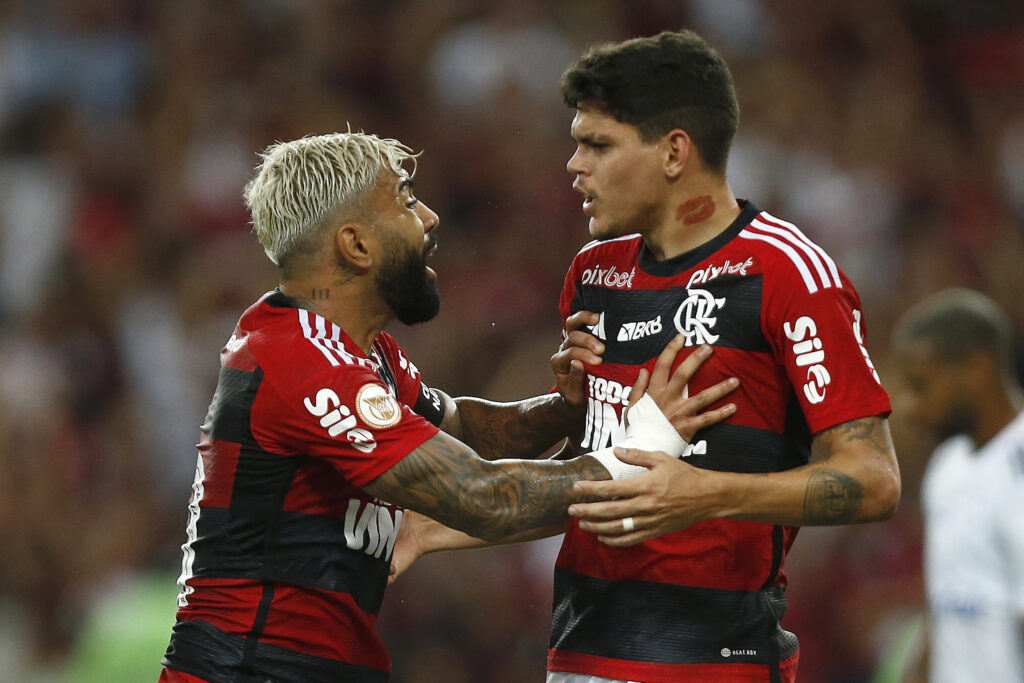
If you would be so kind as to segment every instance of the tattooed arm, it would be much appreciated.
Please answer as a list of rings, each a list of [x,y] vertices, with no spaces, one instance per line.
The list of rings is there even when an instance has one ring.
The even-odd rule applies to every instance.
[[[630,545],[714,517],[796,526],[847,524],[885,520],[894,513],[900,497],[900,476],[887,421],[878,416],[845,422],[815,435],[810,464],[784,472],[761,474],[717,472],[695,468],[680,460],[633,450],[619,457],[624,461],[649,467],[652,472],[631,479],[612,482],[583,482],[575,486],[581,498],[598,498],[602,501],[573,505],[569,513],[582,519],[581,528],[596,533],[609,545]],[[633,531],[624,531],[622,519],[633,517]]]
[[[469,445],[481,457],[487,460],[506,458],[534,458],[544,453],[547,449],[581,428],[586,409],[569,404],[558,394],[549,394],[506,403],[499,403],[473,397],[445,398],[447,404],[446,415],[441,426],[442,430]]]
[[[440,428],[470,446],[484,459],[491,460],[502,458],[536,458],[562,438],[581,438],[586,406],[584,363],[595,367],[601,363],[605,344],[584,330],[586,325],[596,323],[599,317],[595,312],[579,311],[565,321],[566,337],[557,351],[550,359],[558,393],[534,397],[511,403],[497,403],[478,398],[462,397],[453,400],[439,391],[446,404],[446,416]],[[562,450],[570,456],[577,454],[568,450],[571,446],[571,439]]]
[[[484,540],[496,541],[517,533],[567,520],[567,507],[580,498],[572,490],[576,481],[609,479],[609,473],[595,458],[586,455],[569,461],[538,461],[506,460],[491,462],[481,458],[463,443],[441,431],[363,488],[368,493],[391,503],[419,512],[448,526]]]

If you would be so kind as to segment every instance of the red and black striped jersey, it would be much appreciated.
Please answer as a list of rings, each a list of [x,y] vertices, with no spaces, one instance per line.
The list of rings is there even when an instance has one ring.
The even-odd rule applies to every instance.
[[[402,510],[363,493],[360,489],[436,433],[444,412],[439,398],[421,382],[418,371],[388,334],[380,333],[367,356],[336,324],[296,306],[275,290],[246,310],[222,352],[219,382],[201,431],[180,583],[177,618],[163,664],[213,683],[245,680],[386,682],[391,661],[375,629]]]
[[[587,244],[576,256],[567,275],[559,306],[564,319],[580,309],[601,313],[592,331],[607,344],[601,365],[588,368],[589,405],[582,450],[597,450],[623,439],[622,410],[640,368],[650,368],[669,341],[681,332],[687,340],[676,364],[702,343],[716,350],[688,385],[691,395],[733,375],[741,380],[739,388],[722,402],[736,402],[738,410],[729,420],[697,433],[684,458],[694,466],[721,471],[762,473],[782,471],[808,463],[812,434],[849,420],[888,413],[891,405],[867,354],[859,295],[831,258],[794,226],[746,203],[730,228],[697,249],[659,263],[636,235]],[[785,609],[783,561],[798,529],[730,520],[709,520],[629,548],[609,547],[571,523],[556,564],[554,607],[548,669],[652,683],[686,680],[778,680],[780,663],[797,654],[797,638],[779,626]]]

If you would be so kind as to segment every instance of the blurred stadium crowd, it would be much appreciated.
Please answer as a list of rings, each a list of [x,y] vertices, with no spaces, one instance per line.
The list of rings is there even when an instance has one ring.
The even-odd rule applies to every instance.
[[[1014,0],[497,0],[481,3],[470,0],[0,0],[0,626],[0,669],[17,681],[154,680],[173,618],[176,578],[198,434],[216,380],[219,350],[243,308],[275,284],[276,274],[250,233],[240,194],[261,149],[275,141],[351,127],[399,139],[421,150],[416,193],[441,215],[437,269],[445,302],[439,319],[420,328],[392,330],[431,384],[451,392],[506,400],[549,390],[548,358],[560,340],[556,298],[570,258],[589,236],[564,164],[573,150],[557,85],[560,73],[588,44],[690,26],[716,44],[733,69],[743,113],[729,171],[736,194],[796,223],[833,254],[862,292],[873,358],[897,406],[892,421],[904,475],[904,502],[896,519],[877,526],[803,530],[786,569],[793,584],[787,624],[802,640],[801,681],[831,683],[869,681],[902,624],[922,607],[917,482],[931,442],[899,419],[899,388],[887,354],[890,323],[914,301],[948,285],[974,286],[1001,302],[1024,333],[1024,7]],[[555,542],[516,547],[425,558],[390,590],[379,624],[394,658],[396,683],[542,680]]]

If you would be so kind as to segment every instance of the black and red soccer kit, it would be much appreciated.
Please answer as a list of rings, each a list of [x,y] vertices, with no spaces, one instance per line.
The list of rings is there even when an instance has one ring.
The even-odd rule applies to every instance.
[[[657,262],[638,235],[587,244],[575,258],[567,276],[559,305],[564,319],[582,308],[602,314],[592,331],[607,344],[602,364],[590,369],[588,414],[582,449],[588,451],[608,446],[623,438],[621,419],[627,393],[642,366],[650,369],[661,351],[676,334],[685,334],[687,350],[708,343],[715,349],[688,386],[691,395],[733,375],[742,381],[738,389],[724,400],[739,406],[734,416],[697,434],[684,458],[695,467],[748,474],[778,472],[808,463],[812,434],[853,419],[888,414],[891,405],[867,354],[859,296],[831,258],[794,226],[744,203],[737,221],[710,242],[675,258]],[[629,548],[607,547],[572,521],[556,564],[553,620],[547,669],[653,683],[681,681],[793,680],[799,648],[796,637],[779,625],[786,608],[784,560],[798,529],[731,520],[709,520]]]
[[[418,372],[387,333],[380,333],[368,356],[336,325],[293,304],[281,292],[271,292],[246,310],[222,352],[218,385],[201,432],[196,476],[191,501],[176,624],[163,662],[166,667],[214,683],[249,681],[343,681],[377,683],[387,680],[391,661],[375,629],[402,510],[364,494],[360,489],[435,434],[443,416],[441,400],[421,382]]]

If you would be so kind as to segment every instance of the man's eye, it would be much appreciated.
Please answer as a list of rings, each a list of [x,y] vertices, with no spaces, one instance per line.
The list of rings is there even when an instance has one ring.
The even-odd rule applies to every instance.
[[[407,208],[413,208],[419,201],[419,200],[413,197],[408,200],[406,204]]]

